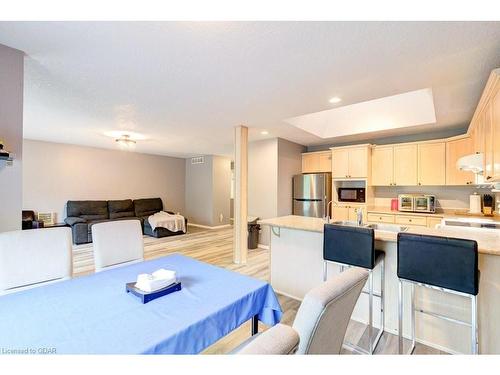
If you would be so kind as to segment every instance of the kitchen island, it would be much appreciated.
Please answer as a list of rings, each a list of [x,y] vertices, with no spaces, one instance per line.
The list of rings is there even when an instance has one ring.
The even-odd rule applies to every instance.
[[[308,291],[322,282],[323,274],[323,219],[291,215],[258,221],[262,225],[270,226],[270,254],[271,283],[275,291],[300,301]],[[406,231],[410,233],[434,235],[477,240],[479,249],[479,267],[481,272],[480,289],[478,297],[479,337],[479,353],[500,354],[500,255],[500,231],[474,230],[467,228],[446,228],[434,229],[423,227],[411,227]],[[423,314],[416,313],[416,337],[419,342],[450,353],[470,353],[470,328]],[[376,248],[385,251],[385,331],[396,335],[398,328],[397,233],[375,229]],[[442,314],[466,321],[470,321],[470,299],[433,290],[417,287],[415,293],[416,307]],[[362,293],[351,318],[366,324],[368,317],[368,296]],[[403,330],[405,338],[410,336],[410,285],[404,284],[405,302],[405,323]],[[378,328],[380,305],[380,300],[374,297],[374,325]],[[379,293],[380,271],[378,267],[374,270],[374,282],[375,292]],[[329,263],[328,270],[329,278],[339,272],[339,266]]]

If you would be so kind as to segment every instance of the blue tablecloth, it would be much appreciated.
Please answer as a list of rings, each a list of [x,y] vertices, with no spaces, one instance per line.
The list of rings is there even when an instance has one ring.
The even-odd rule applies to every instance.
[[[57,353],[94,353],[151,354],[155,353],[188,354],[198,353],[256,315],[265,324],[274,325],[280,321],[282,312],[274,291],[268,283],[198,261],[178,254],[175,254],[150,261],[138,263],[70,280],[0,297],[0,353],[15,350],[31,349],[37,352],[54,348]],[[142,305],[137,297],[125,292],[125,284],[135,280],[139,273],[150,273],[160,268],[175,270],[182,284],[182,290]]]

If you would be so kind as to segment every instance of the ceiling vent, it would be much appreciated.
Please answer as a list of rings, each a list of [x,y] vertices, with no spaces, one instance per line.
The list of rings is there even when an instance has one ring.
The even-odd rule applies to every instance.
[[[201,157],[195,157],[191,158],[191,164],[204,164],[204,156],[199,156]]]

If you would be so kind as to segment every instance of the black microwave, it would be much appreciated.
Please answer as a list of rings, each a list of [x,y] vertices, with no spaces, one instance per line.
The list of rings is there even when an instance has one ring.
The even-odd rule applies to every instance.
[[[341,202],[350,202],[365,203],[365,188],[350,188],[340,187],[342,188],[338,188],[338,201]]]

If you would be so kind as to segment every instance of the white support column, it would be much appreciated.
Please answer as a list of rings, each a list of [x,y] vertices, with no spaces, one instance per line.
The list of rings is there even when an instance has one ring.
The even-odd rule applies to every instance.
[[[248,235],[247,226],[247,208],[248,174],[248,128],[244,126],[237,126],[235,129],[235,147],[234,160],[235,182],[234,211],[234,235],[233,258],[233,262],[237,264],[246,264],[247,260],[248,247],[247,240]]]

